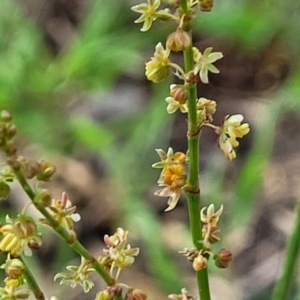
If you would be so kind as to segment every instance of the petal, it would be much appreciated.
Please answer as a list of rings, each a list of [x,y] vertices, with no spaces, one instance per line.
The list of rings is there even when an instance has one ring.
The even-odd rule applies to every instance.
[[[147,18],[149,18],[146,14],[142,14],[139,18],[134,21],[134,23],[140,23],[145,22]]]
[[[208,71],[206,66],[205,65],[201,68],[200,73],[200,78],[202,82],[207,84],[209,82],[208,79]]]
[[[173,192],[171,191],[169,186],[167,187],[166,187],[162,189],[160,189],[154,192],[154,196],[155,195],[162,197],[166,197],[171,196]]]
[[[148,5],[144,3],[141,4],[137,5],[136,5],[132,7],[131,6],[131,10],[135,12],[142,13],[142,14],[148,11]]]
[[[196,62],[198,62],[202,56],[201,52],[195,47],[193,47],[193,60]]]
[[[239,114],[235,114],[237,115],[232,115],[227,118],[225,122],[231,125],[234,124],[240,124],[243,120],[244,119],[243,115]]]
[[[216,74],[220,72],[215,66],[211,64],[207,64],[206,66],[209,71],[213,73],[217,73]]]
[[[155,9],[155,10],[160,6],[161,2],[160,0],[155,0],[153,4],[151,4]],[[154,1],[150,1],[148,2],[152,2]]]
[[[211,63],[215,62],[217,60],[221,59],[223,56],[224,55],[220,52],[215,52],[208,55],[208,62]]]
[[[151,28],[152,22],[152,18],[150,17],[148,17],[145,21],[142,28],[141,27],[140,31],[144,32],[149,30]]]
[[[180,197],[180,191],[179,193],[177,192],[173,192],[172,196],[169,198],[167,204],[169,205],[165,211],[169,211],[173,209],[174,209],[177,204]]]
[[[169,147],[167,152],[167,156],[168,160],[171,160],[173,157],[174,151],[173,153],[173,148],[171,147]]]
[[[181,112],[183,113],[187,113],[188,112],[188,108],[187,104],[182,104],[184,105],[180,105],[180,107],[179,107]]]
[[[160,158],[161,160],[165,160],[167,157],[167,155],[163,149],[155,149],[155,150]]]
[[[175,113],[179,107],[178,105],[174,105],[170,103],[169,104],[167,107],[167,112],[170,114]]]
[[[203,54],[203,56],[204,56],[208,57],[210,54],[213,48],[211,47],[207,47],[209,48],[206,48]]]

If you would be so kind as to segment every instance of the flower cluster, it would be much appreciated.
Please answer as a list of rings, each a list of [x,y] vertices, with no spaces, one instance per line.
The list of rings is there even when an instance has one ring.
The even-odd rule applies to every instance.
[[[131,9],[136,12],[141,14],[141,16],[134,22],[137,23],[144,23],[141,29],[141,31],[147,31],[151,28],[152,24],[156,19],[165,20],[172,18],[172,16],[169,11],[168,9],[161,10],[157,11],[162,1],[158,0],[147,0],[147,4],[145,3],[140,4],[132,7]]]
[[[139,254],[139,248],[131,248],[130,244],[127,244],[127,239],[128,231],[121,228],[118,228],[113,236],[104,235],[104,241],[107,247],[108,248],[103,250],[103,255],[99,256],[98,261],[109,271],[111,276],[117,280],[119,276],[122,269],[132,265],[135,259],[133,258]],[[114,269],[117,268],[116,274],[114,276]]]
[[[182,85],[179,85],[174,84],[170,85],[170,96],[166,98],[166,102],[168,103],[167,110],[168,113],[171,114],[175,112],[176,112],[178,108],[183,113],[187,113],[188,109],[187,104],[188,94],[188,90],[186,86]]]
[[[151,59],[151,60],[146,63],[146,73],[145,73],[148,80],[155,82],[160,82],[164,80],[168,77],[170,70],[170,62],[169,57],[170,53],[169,49],[165,50],[162,44],[158,43],[155,49],[154,55]]]
[[[64,191],[62,195],[61,199],[58,200],[52,199],[50,204],[47,208],[47,209],[53,217],[58,223],[58,224],[64,228],[69,232],[73,232],[73,222],[77,222],[80,220],[80,216],[78,213],[74,213],[76,209],[76,206],[72,206],[72,204],[67,195]],[[43,223],[47,224],[47,220],[43,219]]]
[[[161,149],[156,149],[161,161],[153,164],[152,167],[157,168],[161,168],[163,169],[157,182],[159,186],[163,186],[163,188],[156,191],[155,195],[163,197],[169,197],[167,204],[169,205],[166,211],[172,210],[176,205],[179,199],[182,192],[186,186],[187,182],[187,176],[185,168],[183,164],[186,162],[186,156],[183,152],[178,152],[174,153],[172,148],[169,148],[167,153]]]
[[[243,116],[240,114],[230,116],[228,114],[223,120],[221,127],[216,127],[215,131],[219,136],[218,142],[219,146],[223,151],[227,159],[231,160],[235,158],[236,154],[234,149],[239,145],[239,142],[235,139],[240,138],[249,133],[250,129],[248,123],[240,124],[243,120]]]
[[[195,63],[194,68],[194,74],[198,74],[199,73],[200,78],[202,82],[207,84],[209,82],[208,77],[208,71],[212,72],[213,73],[219,73],[219,70],[212,64],[216,61],[222,58],[223,54],[220,52],[215,52],[211,53],[212,49],[211,47],[207,48],[202,54],[197,48],[193,47],[193,58]]]
[[[90,273],[95,271],[91,266],[91,262],[86,260],[82,257],[81,260],[81,264],[78,266],[70,265],[65,268],[69,271],[67,272],[61,272],[55,275],[54,280],[61,278],[60,285],[65,284],[65,283],[69,284],[72,288],[76,287],[78,285],[82,286],[85,293],[89,293],[90,289],[95,285],[89,277]]]
[[[14,144],[13,139],[16,134],[17,130],[16,125],[11,123],[12,118],[11,114],[7,111],[3,109],[0,113],[0,149],[9,157],[14,157],[16,154],[16,147]]]
[[[0,250],[11,254],[11,256],[19,256],[23,254],[27,256],[32,256],[32,249],[38,249],[42,242],[41,236],[38,231],[36,223],[32,218],[21,213],[16,219],[12,219],[6,216],[6,224],[0,227],[0,233],[2,234],[0,244]]]
[[[201,98],[197,100],[197,114],[198,126],[201,128],[202,125],[211,123],[213,120],[213,119],[212,115],[216,112],[216,108],[217,104],[215,101],[211,100],[201,97]]]

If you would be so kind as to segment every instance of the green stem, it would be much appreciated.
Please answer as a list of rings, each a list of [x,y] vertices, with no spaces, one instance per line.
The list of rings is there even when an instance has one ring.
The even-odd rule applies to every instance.
[[[288,290],[293,278],[294,270],[297,265],[296,261],[298,257],[300,248],[300,202],[298,202],[296,212],[296,218],[293,231],[288,244],[287,247],[284,265],[283,268],[283,272],[275,287],[273,291],[272,300],[277,300],[288,299]]]
[[[197,96],[196,83],[189,88],[188,109],[188,141],[189,163],[189,190],[187,193],[190,228],[193,242],[197,249],[201,249],[203,245],[201,241],[202,239],[200,212],[200,200],[199,177],[199,163],[200,159],[199,150],[199,145],[200,133],[197,122]],[[199,294],[201,300],[211,300],[210,294],[208,276],[207,268],[197,272],[197,279]],[[193,57],[192,44],[184,53],[184,57],[185,71],[188,72],[192,70],[194,65]],[[182,0],[181,1],[181,6],[183,11],[187,12],[187,2]],[[190,25],[187,20],[185,27],[189,28]],[[189,33],[192,39],[191,29]]]
[[[13,170],[19,182],[26,193],[29,197],[36,208],[36,209],[40,211],[47,220],[49,224],[58,235],[75,251],[81,256],[92,263],[90,264],[103,279],[107,285],[112,285],[115,283],[114,280],[104,268],[89,252],[79,241],[79,240],[75,238],[63,227],[59,225],[59,224],[52,216],[47,210],[42,203],[36,201],[36,197],[35,193],[31,187],[28,183],[25,177],[21,171]]]
[[[39,286],[30,270],[22,258],[23,257],[19,257],[19,258],[25,266],[25,271],[24,269],[23,275],[31,291],[33,292],[35,299],[40,300],[45,300],[44,294],[43,293]]]

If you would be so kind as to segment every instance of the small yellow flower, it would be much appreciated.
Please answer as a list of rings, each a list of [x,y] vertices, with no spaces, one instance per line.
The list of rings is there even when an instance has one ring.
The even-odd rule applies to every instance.
[[[188,33],[181,28],[177,28],[177,30],[176,31],[171,33],[167,38],[166,47],[172,51],[176,52],[183,51],[187,50],[190,46],[191,44],[191,39]]]
[[[206,268],[208,263],[206,256],[205,258],[200,252],[197,257],[193,260],[193,268],[195,271],[199,271]]]
[[[206,115],[213,115],[216,111],[216,107],[217,105],[215,101],[211,100],[201,97],[197,102],[197,110],[204,110]]]
[[[168,204],[168,208],[164,211],[170,211],[176,206],[179,199],[184,186],[186,185],[186,181],[187,177],[184,166],[180,164],[171,165],[163,169],[163,170],[158,181],[159,186],[164,186],[164,188],[156,191],[154,194],[161,197],[169,197],[167,204]]]
[[[236,154],[234,150],[240,143],[235,139],[241,138],[245,135],[250,132],[249,123],[240,124],[243,120],[243,116],[240,114],[230,116],[228,115],[224,118],[222,126],[217,128],[216,131],[220,136],[218,142],[219,146],[223,151],[227,159],[231,160],[235,158]]]
[[[154,55],[151,59],[151,60],[146,63],[146,73],[145,73],[148,80],[155,82],[160,82],[164,80],[168,77],[170,70],[170,62],[169,60],[170,50],[165,50],[162,44],[158,43],[156,46]]]
[[[7,224],[3,225],[0,229],[0,231],[3,235],[0,242],[0,250],[4,252],[9,252],[13,256],[18,256],[22,254],[26,256],[31,256],[32,252],[30,247],[35,247],[41,245],[42,241],[40,234],[38,232],[37,226],[35,222],[31,217],[21,214],[15,220],[11,219],[7,216],[6,219]]]
[[[98,260],[100,264],[109,271],[111,276],[113,277],[114,268],[118,268],[116,273],[115,278],[117,280],[121,270],[124,268],[132,265],[135,259],[134,257],[139,254],[139,248],[131,248],[130,244],[127,244],[127,239],[128,231],[121,228],[118,228],[115,233],[115,234],[111,236],[105,235],[104,241],[108,248],[103,250],[104,254],[98,257]]]
[[[81,264],[78,266],[70,265],[65,268],[69,271],[67,272],[61,272],[56,274],[54,278],[54,282],[55,281],[60,278],[61,278],[60,285],[64,284],[65,283],[69,284],[72,288],[76,287],[78,285],[82,286],[85,293],[89,292],[90,290],[94,285],[93,281],[89,278],[90,273],[96,271],[90,266],[91,262],[82,257],[81,258]]]
[[[4,269],[8,279],[10,279],[17,280],[17,282],[19,282],[18,279],[21,277],[25,269],[25,266],[22,261],[16,258],[11,259],[9,253],[5,263],[1,265],[2,266],[0,268]]]
[[[213,64],[216,60],[221,59],[224,55],[220,52],[215,52],[211,53],[212,49],[211,47],[205,49],[204,53],[202,54],[197,48],[193,47],[193,58],[195,63],[194,70],[194,74],[198,74],[199,73],[200,78],[203,83],[208,83],[208,71],[212,72],[213,73],[219,73],[219,71]]]
[[[47,208],[56,221],[63,227],[67,230],[69,231],[73,230],[73,222],[78,222],[80,219],[80,215],[76,213],[74,213],[76,209],[76,206],[72,206],[72,204],[67,195],[64,191],[62,194],[62,198],[59,200],[52,199],[51,204]]]
[[[180,85],[172,84],[170,87],[170,97],[165,98],[167,103],[168,103],[167,110],[168,113],[171,114],[175,112],[176,112],[178,108],[183,113],[187,113],[188,109],[187,102],[188,97],[188,93],[184,86]]]
[[[210,12],[213,6],[213,2],[215,1],[212,0],[199,0],[199,7],[201,11],[206,12]]]
[[[28,299],[31,293],[32,293],[29,288],[27,288],[23,285],[19,287],[14,286],[9,283],[12,283],[7,281],[5,286],[4,288],[0,287],[0,299],[11,300],[15,300]]]
[[[141,29],[143,32],[147,31],[151,28],[153,21],[154,21],[158,18],[163,19],[169,19],[172,17],[171,16],[168,9],[157,11],[158,7],[160,6],[161,2],[160,0],[147,0],[147,4],[145,3],[140,4],[132,7],[131,9],[136,12],[141,14],[141,15],[136,21],[135,19],[135,23],[144,23]]]
[[[176,152],[174,153],[173,149],[170,147],[169,146],[167,153],[162,149],[156,149],[156,151],[159,156],[161,160],[162,161],[153,164],[152,167],[155,168],[164,168],[170,166],[168,165],[180,164],[184,163],[186,160],[186,156],[184,153],[180,152]]]
[[[197,113],[198,125],[201,126],[205,123],[211,123],[213,120],[212,116],[216,111],[216,107],[217,105],[215,101],[206,99],[207,98],[200,98],[197,102]]]
[[[222,214],[223,210],[223,205],[221,205],[220,209],[217,211],[215,211],[215,209],[214,204],[211,204],[207,207],[203,207],[200,212],[201,220],[204,223],[209,224],[212,226],[216,226],[220,216]],[[205,213],[206,210],[206,215]]]

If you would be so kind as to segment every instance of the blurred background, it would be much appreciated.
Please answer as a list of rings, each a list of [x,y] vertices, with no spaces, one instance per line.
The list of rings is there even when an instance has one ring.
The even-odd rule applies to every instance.
[[[129,8],[141,1],[129,0],[0,0],[0,107],[10,110],[19,129],[19,152],[29,159],[46,159],[55,163],[58,171],[53,181],[47,185],[57,200],[65,190],[81,215],[82,220],[76,227],[80,239],[96,256],[102,252],[104,233],[113,234],[116,228],[121,226],[130,230],[130,244],[142,248],[134,267],[124,271],[122,278],[125,282],[147,290],[152,300],[166,299],[169,293],[178,293],[184,285],[193,295],[197,295],[194,275],[188,262],[177,252],[191,245],[188,230],[188,220],[185,197],[181,199],[176,210],[165,213],[166,199],[153,196],[159,174],[150,164],[159,161],[154,149],[173,147],[175,151],[186,151],[186,116],[167,114],[165,98],[168,94],[170,82],[152,85],[144,76],[144,63],[152,56],[155,45],[175,29],[175,24],[155,22],[149,33],[140,33],[140,24],[133,23],[138,16]],[[299,55],[300,3],[294,1],[264,0],[216,0],[212,13],[200,13],[194,21],[194,41],[201,51],[209,46],[224,53],[224,58],[215,64],[222,73],[210,76],[210,85],[199,85],[199,95],[218,101],[218,111],[214,119],[218,125],[226,114],[243,113],[252,130],[241,142],[234,162],[228,162],[217,146],[216,137],[212,131],[204,130],[201,142],[201,188],[203,205],[213,204],[226,206],[222,221],[222,241],[215,248],[230,248],[235,258],[229,269],[222,270],[210,265],[212,300],[269,300],[275,280],[279,275],[286,242],[293,225],[295,204],[300,195],[300,80]],[[103,283],[95,276],[96,285],[90,294],[84,295],[80,288],[71,289],[53,282],[53,276],[67,265],[79,263],[78,257],[70,250],[48,229],[42,228],[44,235],[43,245],[35,257],[28,260],[38,276],[47,296],[55,295],[62,299],[92,299]],[[13,217],[28,200],[18,186],[14,185],[11,199],[1,203],[1,221],[8,212]],[[300,299],[297,289],[300,277],[296,274],[289,299]]]

